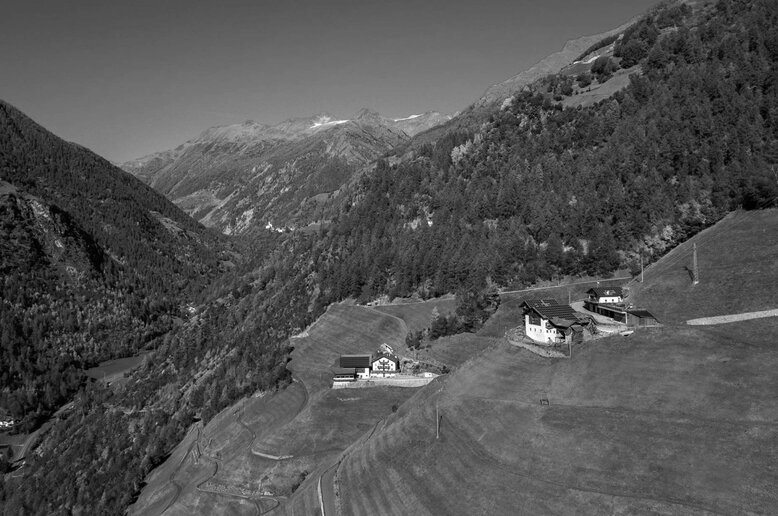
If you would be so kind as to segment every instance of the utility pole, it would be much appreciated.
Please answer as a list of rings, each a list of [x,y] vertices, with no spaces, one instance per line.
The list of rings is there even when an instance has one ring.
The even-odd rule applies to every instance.
[[[693,245],[693,285],[699,284],[699,272],[697,256],[697,247],[695,242]]]
[[[439,439],[440,417],[439,416],[438,404],[436,402],[436,439]]]
[[[644,269],[643,260],[642,251],[641,249],[640,256],[641,274],[641,283],[645,282],[644,281]]]

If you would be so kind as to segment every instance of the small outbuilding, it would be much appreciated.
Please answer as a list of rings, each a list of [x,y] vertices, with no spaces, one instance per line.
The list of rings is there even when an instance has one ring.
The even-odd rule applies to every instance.
[[[623,289],[620,287],[594,287],[587,290],[588,300],[586,301],[602,304],[616,304],[623,303]]]
[[[333,368],[333,382],[352,382],[356,381],[357,377],[356,368]]]

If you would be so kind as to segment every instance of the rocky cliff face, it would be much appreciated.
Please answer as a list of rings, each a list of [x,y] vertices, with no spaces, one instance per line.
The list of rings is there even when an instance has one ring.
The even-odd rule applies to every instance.
[[[203,224],[214,227],[227,234],[241,233],[257,225],[270,228],[297,228],[329,217],[328,207],[341,188],[364,167],[416,134],[451,118],[440,113],[432,112],[396,119],[386,118],[373,111],[364,109],[349,119],[339,119],[327,113],[321,113],[310,117],[290,119],[272,126],[249,121],[240,124],[210,128],[197,137],[173,149],[125,163],[122,167],[162,193]]]

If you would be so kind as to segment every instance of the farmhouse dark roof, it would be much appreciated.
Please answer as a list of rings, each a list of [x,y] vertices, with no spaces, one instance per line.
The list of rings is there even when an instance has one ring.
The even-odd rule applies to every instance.
[[[616,296],[623,297],[623,291],[621,287],[593,287],[588,290],[587,293],[592,293],[596,297],[611,297]]]
[[[543,318],[550,320],[554,318],[559,318],[574,321],[578,320],[576,313],[569,305],[565,305],[559,304],[555,299],[539,299],[537,300],[530,300],[526,301],[521,305],[525,312],[534,311]]]
[[[354,355],[341,355],[339,365],[343,368],[370,368],[372,363],[372,354],[356,354]]]
[[[386,358],[393,362],[397,365],[399,365],[399,361],[398,357],[392,354],[384,353],[379,353],[373,358],[372,362],[374,363],[382,358]]]

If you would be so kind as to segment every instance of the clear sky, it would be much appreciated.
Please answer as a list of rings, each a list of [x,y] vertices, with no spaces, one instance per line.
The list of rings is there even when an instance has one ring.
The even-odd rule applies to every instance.
[[[430,110],[453,113],[472,103],[490,86],[514,75],[561,48],[566,40],[606,31],[645,11],[657,0],[431,0],[414,2],[377,0],[223,0],[207,2],[191,0],[3,0],[0,21],[0,96],[58,135],[88,147],[107,158],[119,162],[176,146],[210,126],[253,120],[270,123],[324,111],[345,119],[364,106],[397,118]]]

